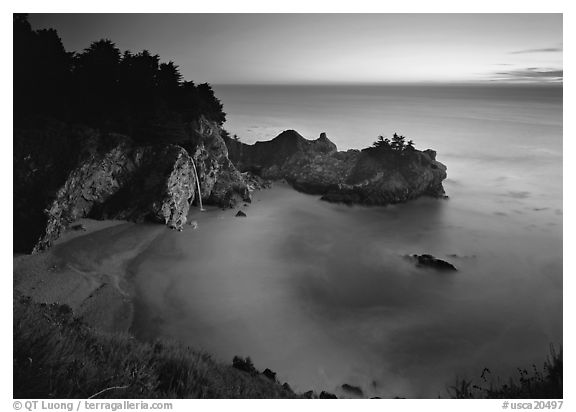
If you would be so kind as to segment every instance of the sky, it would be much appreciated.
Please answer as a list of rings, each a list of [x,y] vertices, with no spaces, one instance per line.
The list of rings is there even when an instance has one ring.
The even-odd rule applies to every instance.
[[[68,51],[82,51],[93,41],[103,38],[113,40],[121,50],[141,51],[145,49],[160,56],[162,61],[175,61],[186,80],[219,84],[421,83],[472,82],[545,83],[562,81],[563,71],[562,14],[31,14],[30,19],[33,28],[56,28]]]

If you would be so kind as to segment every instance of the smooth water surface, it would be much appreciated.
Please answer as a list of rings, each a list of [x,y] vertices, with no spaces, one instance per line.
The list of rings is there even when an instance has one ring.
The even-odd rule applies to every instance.
[[[457,376],[478,377],[484,367],[505,378],[518,368],[543,363],[549,344],[562,342],[562,92],[560,88],[450,86],[357,88],[253,87],[215,86],[228,115],[227,129],[247,142],[273,137],[284,129],[295,129],[308,138],[316,138],[323,130],[342,149],[368,146],[380,133],[389,136],[395,131],[415,140],[418,149],[434,148],[449,171],[445,185],[449,200],[422,199],[403,205],[380,208],[351,207],[326,203],[282,185],[255,194],[253,205],[244,208],[248,218],[234,218],[235,210],[191,211],[190,219],[199,221],[197,230],[188,226],[183,233],[167,231],[130,265],[129,270],[137,301],[134,331],[141,339],[173,338],[209,352],[228,363],[234,355],[250,356],[258,369],[270,368],[297,390],[326,390],[342,394],[338,388],[344,383],[360,386],[368,396],[434,397],[444,395]],[[427,252],[456,264],[458,273],[442,273],[416,268],[403,255]]]

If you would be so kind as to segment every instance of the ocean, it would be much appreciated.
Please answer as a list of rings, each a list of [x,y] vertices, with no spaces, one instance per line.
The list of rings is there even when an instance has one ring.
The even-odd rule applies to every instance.
[[[352,207],[322,202],[318,197],[299,193],[282,184],[255,194],[245,219],[234,218],[235,210],[191,210],[189,218],[198,222],[197,230],[167,231],[128,266],[137,304],[133,332],[142,339],[172,338],[213,354],[216,359],[229,363],[235,355],[250,356],[258,369],[270,368],[297,390],[326,390],[342,396],[341,384],[360,386],[366,396],[443,397],[458,376],[478,380],[485,366],[492,371],[488,381],[517,375],[517,367],[542,366],[552,343],[558,348],[562,341],[562,88],[558,86],[494,85],[299,86],[215,86],[228,117],[224,127],[247,143],[270,139],[289,128],[312,140],[324,131],[340,150],[368,147],[380,134],[389,137],[395,132],[415,141],[417,149],[434,149],[449,171],[445,186],[449,199],[421,199],[405,204],[386,207]],[[404,255],[429,253],[452,262],[459,270],[455,273],[439,273],[415,267]]]

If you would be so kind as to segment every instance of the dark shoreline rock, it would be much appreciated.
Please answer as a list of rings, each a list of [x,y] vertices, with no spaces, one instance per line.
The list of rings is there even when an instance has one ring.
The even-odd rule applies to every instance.
[[[272,181],[267,179],[263,179],[263,178],[251,172],[243,172],[242,175],[248,187],[249,191],[269,189],[272,187]]]
[[[348,384],[345,384],[341,385],[342,390],[352,395],[360,397],[364,395],[363,392],[363,391],[360,387]]]
[[[302,396],[303,398],[308,399],[312,399],[316,398],[314,391],[310,390],[308,391],[303,393]]]

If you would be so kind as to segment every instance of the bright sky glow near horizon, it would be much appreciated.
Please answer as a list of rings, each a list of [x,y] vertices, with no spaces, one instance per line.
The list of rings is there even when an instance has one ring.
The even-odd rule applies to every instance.
[[[162,61],[174,60],[186,80],[219,84],[391,83],[454,82],[536,82],[540,83],[561,82],[563,74],[562,14],[37,14],[29,16],[33,28],[56,28],[68,51],[81,51],[93,41],[103,38],[111,39],[123,51],[127,49],[136,52],[145,49],[160,55]]]

